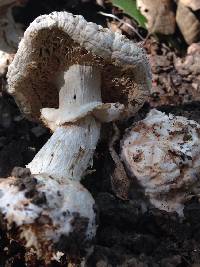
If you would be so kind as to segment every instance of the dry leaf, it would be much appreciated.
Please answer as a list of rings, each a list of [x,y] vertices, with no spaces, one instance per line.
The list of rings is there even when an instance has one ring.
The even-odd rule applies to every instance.
[[[200,55],[200,43],[194,43],[190,45],[187,50],[187,54],[195,54],[196,53]]]
[[[191,9],[195,11],[200,9],[200,0],[180,0],[180,2],[186,6],[191,8]]]
[[[165,50],[165,46],[157,47],[155,42],[151,39],[153,46],[153,54],[151,50],[151,55],[149,55],[149,60],[151,65],[152,73],[152,87],[150,92],[151,94],[148,100],[149,103],[152,108],[164,105],[171,105],[175,106],[180,105],[194,101],[200,101],[200,43],[194,43],[188,47],[187,54],[185,57],[179,57],[171,50]]]
[[[159,33],[168,35],[169,34],[173,34],[175,30],[175,15],[173,11],[172,6],[173,2],[170,0],[156,0],[152,1],[146,0],[137,0],[137,5],[141,13],[146,17],[148,21],[146,25],[147,29],[152,33]]]
[[[104,1],[102,0],[96,0],[96,3],[101,6],[104,7]]]
[[[116,21],[110,21],[112,22],[108,22],[108,28],[112,30],[114,32],[119,32],[121,35],[122,32],[120,28],[119,27],[120,23]]]
[[[0,0],[0,13],[6,9],[10,6],[13,5],[11,6],[18,5],[23,5],[29,0]]]
[[[185,41],[189,44],[191,44],[198,41],[200,37],[200,23],[196,16],[195,16],[191,10],[180,2],[179,2],[176,14],[176,20],[179,27],[184,37]]]
[[[0,76],[4,75],[9,64],[10,64],[17,49],[20,38],[23,34],[23,32],[20,25],[19,25],[15,22],[13,17],[11,8],[8,8],[5,13],[1,14],[0,19]]]
[[[0,0],[0,9],[2,6],[6,6],[14,3],[18,1],[15,0]]]
[[[187,75],[191,75],[191,74],[197,78],[197,75],[200,75],[200,44],[196,43],[195,43],[188,47],[188,52],[185,58],[184,59],[180,58],[176,58],[174,64],[175,62],[175,67],[180,74],[184,73]],[[200,87],[200,80],[199,82],[199,89]]]

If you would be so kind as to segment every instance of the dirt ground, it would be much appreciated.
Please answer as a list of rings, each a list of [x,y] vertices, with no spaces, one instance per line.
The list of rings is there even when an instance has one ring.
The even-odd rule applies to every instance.
[[[114,132],[113,125],[107,125],[103,127],[102,136],[95,153],[93,169],[97,170],[84,178],[83,183],[92,194],[98,207],[99,213],[99,226],[94,247],[94,251],[86,263],[87,267],[173,267],[200,267],[200,203],[196,197],[185,203],[184,214],[184,219],[180,219],[176,213],[169,213],[156,209],[149,204],[144,205],[142,192],[135,189],[133,181],[128,177],[130,184],[127,200],[123,200],[118,197],[112,178],[116,167],[109,150],[109,144]],[[161,38],[151,36],[142,44],[148,53],[153,73],[153,88],[149,99],[135,117],[117,125],[121,138],[126,128],[131,126],[134,122],[144,118],[148,111],[153,107],[165,112],[184,116],[200,123],[200,70],[200,52],[193,50],[188,60],[187,47],[183,39],[180,48],[174,47]],[[0,81],[2,88],[0,99],[0,177],[8,177],[15,166],[25,166],[49,138],[50,132],[41,125],[30,122],[21,114],[12,97],[6,94],[6,78],[2,77]],[[16,8],[15,13],[16,20],[27,26],[37,16],[44,13],[49,13],[55,10],[66,10],[77,14],[81,14],[89,21],[93,21],[106,27],[109,19],[97,13],[105,9],[91,1],[85,2],[76,0],[72,1],[33,0],[28,2],[25,8]],[[25,265],[25,259],[30,258],[16,241],[8,241],[2,228],[0,228],[0,267],[45,266],[43,262],[39,262],[32,258]],[[140,41],[137,36],[126,31],[121,31],[135,41]],[[66,262],[59,263],[54,262],[51,266],[59,267],[66,266]],[[119,154],[119,139],[114,143],[114,150]],[[147,34],[146,30],[138,29],[144,38]],[[105,12],[112,12],[112,8],[108,5]]]

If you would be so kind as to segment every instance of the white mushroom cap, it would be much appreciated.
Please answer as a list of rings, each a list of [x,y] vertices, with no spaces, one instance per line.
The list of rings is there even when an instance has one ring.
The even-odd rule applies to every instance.
[[[189,120],[184,117],[179,116],[175,116],[171,114],[167,115],[154,109],[149,112],[149,113],[145,119],[137,123],[124,138],[122,145],[122,159],[130,172],[136,178],[138,182],[144,189],[146,196],[148,196],[151,203],[160,209],[168,211],[175,211],[182,215],[183,205],[184,201],[186,201],[188,196],[193,194],[195,189],[199,183],[200,175],[200,125],[193,120]]]
[[[26,116],[34,120],[40,120],[40,110],[44,108],[58,108],[59,88],[56,79],[62,72],[66,73],[73,64],[89,66],[97,68],[101,75],[101,90],[103,103],[119,103],[125,106],[124,111],[125,115],[133,115],[143,104],[148,94],[151,83],[151,74],[149,65],[143,49],[137,46],[125,37],[118,33],[114,33],[93,23],[89,23],[81,16],[75,16],[66,12],[54,12],[48,15],[43,15],[35,19],[25,32],[24,37],[20,43],[19,48],[14,60],[10,66],[8,72],[8,83],[9,87],[8,92],[13,94],[17,103]],[[92,103],[96,105],[84,107],[83,112],[87,112],[91,111],[96,107],[100,110],[100,103]],[[43,116],[49,115],[51,120],[53,115],[43,110]],[[105,111],[105,106],[101,106]],[[112,110],[111,113],[117,113]],[[81,114],[77,114],[78,118]]]
[[[26,248],[31,249],[37,254],[38,259],[42,259],[47,263],[56,258],[57,252],[64,252],[69,258],[84,256],[92,246],[92,242],[96,232],[96,218],[94,200],[90,194],[80,183],[69,180],[62,184],[58,183],[49,176],[41,175],[34,177],[26,176],[20,178],[12,177],[1,180],[0,185],[0,212],[3,216],[3,219],[7,226],[8,234],[12,231],[11,238],[16,239],[26,246]]]

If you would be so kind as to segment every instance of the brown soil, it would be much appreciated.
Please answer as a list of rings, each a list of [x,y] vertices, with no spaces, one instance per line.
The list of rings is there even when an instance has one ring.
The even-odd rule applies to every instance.
[[[87,265],[88,267],[121,266],[126,267],[143,266],[148,267],[153,266],[174,267],[191,266],[194,264],[200,264],[200,203],[195,198],[186,204],[184,209],[185,219],[181,221],[176,214],[171,214],[160,211],[147,204],[147,211],[143,201],[142,192],[131,187],[129,193],[129,200],[125,201],[116,197],[112,187],[111,178],[115,165],[109,153],[107,140],[103,138],[95,154],[95,165],[96,173],[87,176],[83,182],[93,195],[99,210],[100,217],[98,230],[94,252],[89,259]],[[10,111],[8,118],[0,126],[0,139],[4,140],[4,144],[1,147],[0,154],[2,178],[10,174],[14,166],[24,166],[38,149],[45,142],[49,136],[47,130],[29,122],[23,118],[17,122],[16,119],[20,114],[13,100],[6,95],[0,97],[0,102],[3,110],[1,114],[2,118],[8,111],[8,106]],[[2,228],[0,232],[1,239],[0,254],[0,266],[5,267],[25,266],[25,257],[30,259],[30,255],[25,255],[24,249],[14,241],[10,243],[6,238]],[[200,122],[200,107],[199,103],[194,103],[183,106],[173,107],[168,106],[160,108],[160,110],[178,115],[182,115]],[[122,135],[126,127],[131,125],[135,121],[143,118],[150,108],[146,104],[141,111],[131,120],[118,126]],[[32,255],[27,266],[44,266],[42,262],[37,262]],[[64,264],[52,263],[52,266],[64,266]],[[37,136],[32,131],[36,128],[38,129]],[[118,143],[115,148],[118,150]]]

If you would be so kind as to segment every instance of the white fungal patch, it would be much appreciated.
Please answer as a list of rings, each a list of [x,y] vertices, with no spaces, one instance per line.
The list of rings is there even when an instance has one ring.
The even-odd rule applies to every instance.
[[[167,211],[175,211],[182,215],[183,208],[183,204],[187,197],[193,193],[199,182],[200,164],[200,125],[193,120],[189,120],[184,117],[179,116],[175,116],[171,114],[167,115],[154,109],[149,112],[146,118],[135,125],[125,137],[122,143],[122,158],[131,174],[136,177],[139,183],[144,189],[146,194],[149,198],[150,202],[158,208]]]
[[[41,208],[32,204],[29,199],[26,198],[24,194],[26,192],[22,191],[19,191],[18,187],[14,185],[15,181],[14,177],[9,179],[5,179],[0,182],[0,208],[1,212],[5,217],[8,223],[8,228],[12,227],[12,225],[13,221],[16,225],[16,226],[20,226],[25,223],[29,224],[33,223],[36,218],[37,218],[41,211]]]
[[[94,200],[90,194],[80,183],[69,180],[64,183],[66,184],[61,184],[46,175],[40,175],[36,177],[35,195],[39,194],[45,196],[44,201],[38,204],[33,201],[33,197],[28,197],[26,194],[28,189],[20,190],[16,182],[18,178],[10,177],[12,178],[3,179],[0,183],[0,211],[3,215],[8,228],[12,230],[13,224],[17,225],[16,226],[15,232],[19,239],[26,247],[35,251],[39,259],[44,259],[47,263],[51,261],[59,251],[55,247],[59,243],[61,238],[70,237],[70,242],[73,243],[73,237],[77,229],[75,225],[75,219],[80,227],[80,233],[83,237],[78,245],[84,247],[86,242],[90,245],[84,249],[88,249],[91,246],[90,241],[94,238],[96,231],[96,215],[94,209]],[[70,253],[67,251],[61,251],[67,254]],[[83,221],[85,225],[81,225]],[[75,240],[75,245],[77,241]]]

